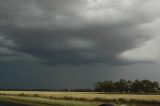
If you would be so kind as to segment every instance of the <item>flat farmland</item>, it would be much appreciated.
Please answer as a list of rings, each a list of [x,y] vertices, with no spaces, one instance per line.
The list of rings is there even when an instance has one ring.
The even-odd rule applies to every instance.
[[[55,100],[58,102],[68,103],[72,102],[73,104],[73,101],[78,103],[81,104],[82,102],[87,104],[86,106],[89,106],[90,103],[91,105],[90,106],[96,106],[98,104],[106,102],[109,102],[117,104],[131,104],[126,106],[132,106],[135,104],[146,104],[154,106],[159,106],[160,104],[160,95],[147,95],[129,94],[109,94],[94,92],[60,92],[42,91],[0,91],[0,93],[1,97],[6,98],[8,97],[12,99],[12,101],[14,97],[15,98],[18,100],[23,99],[24,102],[24,98],[26,101],[27,99],[37,101],[35,100],[41,101],[51,100]],[[118,106],[120,105],[116,105]],[[84,104],[83,105],[85,106]]]
[[[96,98],[112,99],[121,99],[119,98],[127,99],[131,99],[146,100],[151,100],[160,101],[160,95],[147,95],[131,94],[107,94],[95,92],[56,92],[40,91],[0,91],[0,94],[13,95],[23,95],[23,94],[27,96],[37,96],[35,95],[42,97],[49,97],[62,98],[66,97],[81,98],[85,98],[91,100],[95,99]]]

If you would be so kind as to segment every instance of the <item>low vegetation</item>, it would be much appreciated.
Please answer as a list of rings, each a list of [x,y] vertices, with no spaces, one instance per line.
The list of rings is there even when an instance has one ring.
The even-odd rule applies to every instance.
[[[158,82],[146,80],[141,80],[129,81],[121,79],[121,80],[115,82],[111,81],[100,81],[96,83],[95,84],[95,89],[82,89],[70,90],[66,89],[61,91],[0,91],[0,101],[15,102],[32,105],[44,106],[51,106],[49,105],[58,106],[97,106],[102,103],[107,102],[114,104],[116,105],[114,106],[160,106],[160,94],[159,96],[160,91],[160,87]],[[76,92],[78,91],[84,91],[82,92]],[[121,104],[125,104],[126,105],[121,105]],[[89,91],[91,92],[86,92]]]
[[[127,104],[127,106],[133,106],[138,105],[142,106],[142,104],[146,106],[146,105],[155,106],[159,106],[160,104],[160,95],[149,95],[131,94],[109,94],[94,92],[59,92],[35,91],[0,91],[0,100],[2,100],[2,98],[6,100],[19,101],[21,101],[34,104],[42,104],[49,105],[54,104],[54,106],[96,106],[101,103],[108,102],[116,104],[116,106],[120,106],[122,104]]]
[[[152,94],[150,93],[154,94],[152,93],[156,94],[160,93],[160,87],[159,83],[155,81],[145,80],[140,80],[142,81],[138,80],[133,81],[127,80],[129,81],[122,79],[120,80],[115,82],[111,81],[100,81],[95,84],[95,91],[99,92],[114,93],[114,92],[119,93],[126,93],[141,94]]]
[[[9,96],[5,95],[7,96],[0,96],[0,101],[10,102],[12,103],[25,104],[31,106],[52,106],[50,105],[55,106],[96,106],[99,104],[96,102],[85,102],[77,101],[71,100],[73,101],[68,100],[64,100],[52,99],[37,97],[32,97],[16,96]]]

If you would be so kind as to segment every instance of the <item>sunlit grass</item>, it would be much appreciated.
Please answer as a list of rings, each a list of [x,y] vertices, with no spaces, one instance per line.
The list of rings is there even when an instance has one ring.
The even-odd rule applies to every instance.
[[[0,101],[4,101],[18,103],[22,103],[26,104],[27,102],[27,104],[35,106],[36,105],[40,106],[42,105],[49,106],[47,105],[60,106],[97,106],[98,104],[98,102],[85,102],[70,100],[64,100],[50,99],[46,98],[34,97],[27,97],[11,96],[1,96],[0,99]]]
[[[160,101],[160,95],[144,95],[128,94],[107,94],[92,92],[50,92],[42,91],[44,92],[40,91],[0,91],[0,94],[2,94],[17,95],[22,94],[30,96],[35,96],[33,95],[37,96],[35,95],[42,97],[49,97],[62,98],[66,97],[81,98],[86,98],[90,100],[94,99],[95,98],[111,99],[121,99],[119,98],[127,99],[131,99],[146,100],[151,100]]]
[[[141,104],[149,104],[152,106],[159,106],[160,104],[160,95],[145,95],[127,94],[107,94],[95,92],[58,92],[40,91],[0,91],[1,99],[16,101],[21,101],[34,104],[41,104],[59,106],[96,106],[101,103],[104,102],[109,102],[117,104],[116,106],[120,106],[120,104],[129,104],[125,106],[136,106],[133,104],[138,104],[138,105],[142,106],[146,106],[147,105],[139,105]]]

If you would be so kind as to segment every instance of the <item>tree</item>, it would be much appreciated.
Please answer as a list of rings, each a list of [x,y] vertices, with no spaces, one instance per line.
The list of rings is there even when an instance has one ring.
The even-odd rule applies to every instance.
[[[104,92],[104,83],[102,81],[98,81],[100,82],[95,83],[95,91],[102,92]]]
[[[111,81],[104,81],[104,85],[105,91],[103,92],[108,92],[109,93],[114,92],[115,88],[115,84]]]
[[[121,93],[126,92],[128,92],[128,85],[126,80],[122,79],[120,79],[120,81],[115,82],[116,87],[117,91]]]
[[[141,82],[142,81],[136,80],[132,83],[131,88],[131,92],[136,93],[141,93],[142,92],[141,87],[142,87]]]
[[[152,86],[152,89],[154,93],[158,93],[160,88],[159,86],[159,82],[154,81],[152,84],[153,88]]]
[[[111,81],[100,81],[95,84],[95,91],[109,93],[113,92],[128,93],[138,93],[136,94],[143,93],[143,94],[150,93],[159,93],[160,89],[159,83],[155,81],[153,82],[149,80],[136,80],[132,82],[133,81],[128,80],[128,81],[123,79],[119,79],[121,80],[115,82]]]

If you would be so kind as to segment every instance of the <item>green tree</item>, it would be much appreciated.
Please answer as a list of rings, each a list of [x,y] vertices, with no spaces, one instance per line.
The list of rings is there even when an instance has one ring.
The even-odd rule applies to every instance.
[[[111,81],[100,81],[96,83],[95,84],[95,91],[109,93],[113,92],[128,93],[145,93],[143,94],[150,93],[158,93],[160,92],[160,88],[159,83],[155,81],[153,82],[149,80],[136,80],[132,82],[133,81],[128,80],[128,81],[123,79],[119,79],[121,80],[115,82]]]
[[[115,82],[116,88],[117,91],[121,93],[126,92],[128,92],[128,84],[126,80],[122,79],[120,79],[120,81]]]
[[[95,91],[102,92],[104,92],[104,83],[102,81],[98,81],[100,82],[95,83]]]
[[[142,86],[141,81],[137,80],[136,80],[132,83],[131,87],[131,91],[134,93],[141,93],[142,89],[141,91]]]
[[[111,81],[104,81],[104,85],[105,91],[103,91],[109,93],[114,92],[115,88],[115,84]]]

